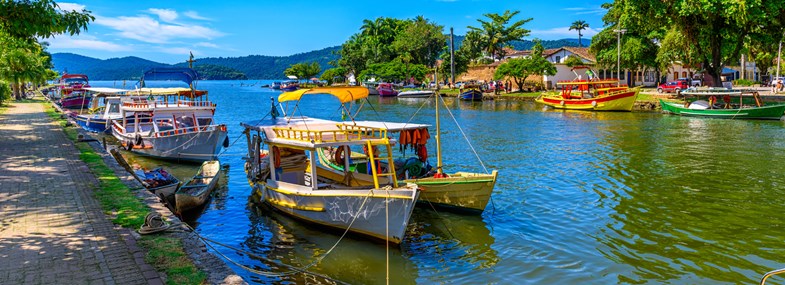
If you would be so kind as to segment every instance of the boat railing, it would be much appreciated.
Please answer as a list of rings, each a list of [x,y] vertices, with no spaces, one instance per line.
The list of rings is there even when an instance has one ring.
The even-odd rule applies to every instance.
[[[785,268],[781,268],[783,269],[779,269],[775,270],[765,273],[763,277],[761,278],[760,285],[764,285],[769,277],[783,273],[785,273]]]
[[[226,131],[226,125],[221,124],[221,125],[196,126],[184,127],[157,132],[153,134],[156,137],[165,137],[178,135],[183,134],[202,132],[206,132],[213,131],[219,129],[222,131]]]
[[[358,126],[343,124],[337,124],[337,129],[323,130],[318,130],[298,129],[279,127],[273,127],[272,129],[277,138],[299,141],[319,143],[326,142],[342,142],[357,141],[369,139],[382,139],[387,137],[387,129],[370,127]]]
[[[189,106],[208,107],[215,107],[216,105],[210,101],[202,100],[197,101],[189,100],[178,100],[177,104],[180,105]]]
[[[179,100],[175,103],[171,102],[166,102],[162,100],[143,100],[141,101],[124,101],[122,106],[126,108],[143,109],[155,108],[176,107],[216,107],[216,104],[210,101],[199,101],[183,100]]]

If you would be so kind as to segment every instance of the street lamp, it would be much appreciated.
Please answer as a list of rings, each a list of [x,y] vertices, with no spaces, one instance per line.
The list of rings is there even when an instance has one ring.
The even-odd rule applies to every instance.
[[[614,29],[613,31],[618,34],[617,35],[617,87],[621,86],[620,85],[620,38],[621,34],[622,34],[626,33],[627,29]]]

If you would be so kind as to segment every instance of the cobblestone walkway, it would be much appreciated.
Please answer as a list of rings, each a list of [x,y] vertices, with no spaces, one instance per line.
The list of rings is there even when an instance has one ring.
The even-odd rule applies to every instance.
[[[103,213],[98,202],[91,194],[98,181],[78,157],[79,152],[56,124],[51,121],[44,112],[41,103],[16,103],[0,116],[0,284],[162,284],[159,274],[149,265],[144,263],[143,254],[127,230],[115,226]]]

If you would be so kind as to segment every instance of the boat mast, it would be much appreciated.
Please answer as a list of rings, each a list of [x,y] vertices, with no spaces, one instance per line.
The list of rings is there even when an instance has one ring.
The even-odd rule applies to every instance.
[[[440,138],[440,125],[439,110],[440,98],[438,76],[438,69],[435,68],[434,76],[434,80],[436,84],[436,92],[434,93],[436,101],[435,113],[436,121],[436,133],[435,137],[437,149],[437,172],[436,177],[442,177],[443,172],[442,167],[441,147]]]

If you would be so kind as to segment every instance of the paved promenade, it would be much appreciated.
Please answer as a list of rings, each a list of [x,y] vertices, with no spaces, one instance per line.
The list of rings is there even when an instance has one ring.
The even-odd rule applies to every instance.
[[[97,180],[78,157],[79,152],[56,124],[48,118],[40,104],[28,103],[17,103],[0,115],[0,284],[162,284],[159,274],[149,265],[144,263],[143,254],[127,230],[116,227],[103,213],[97,200],[93,198],[91,189],[97,186]]]

